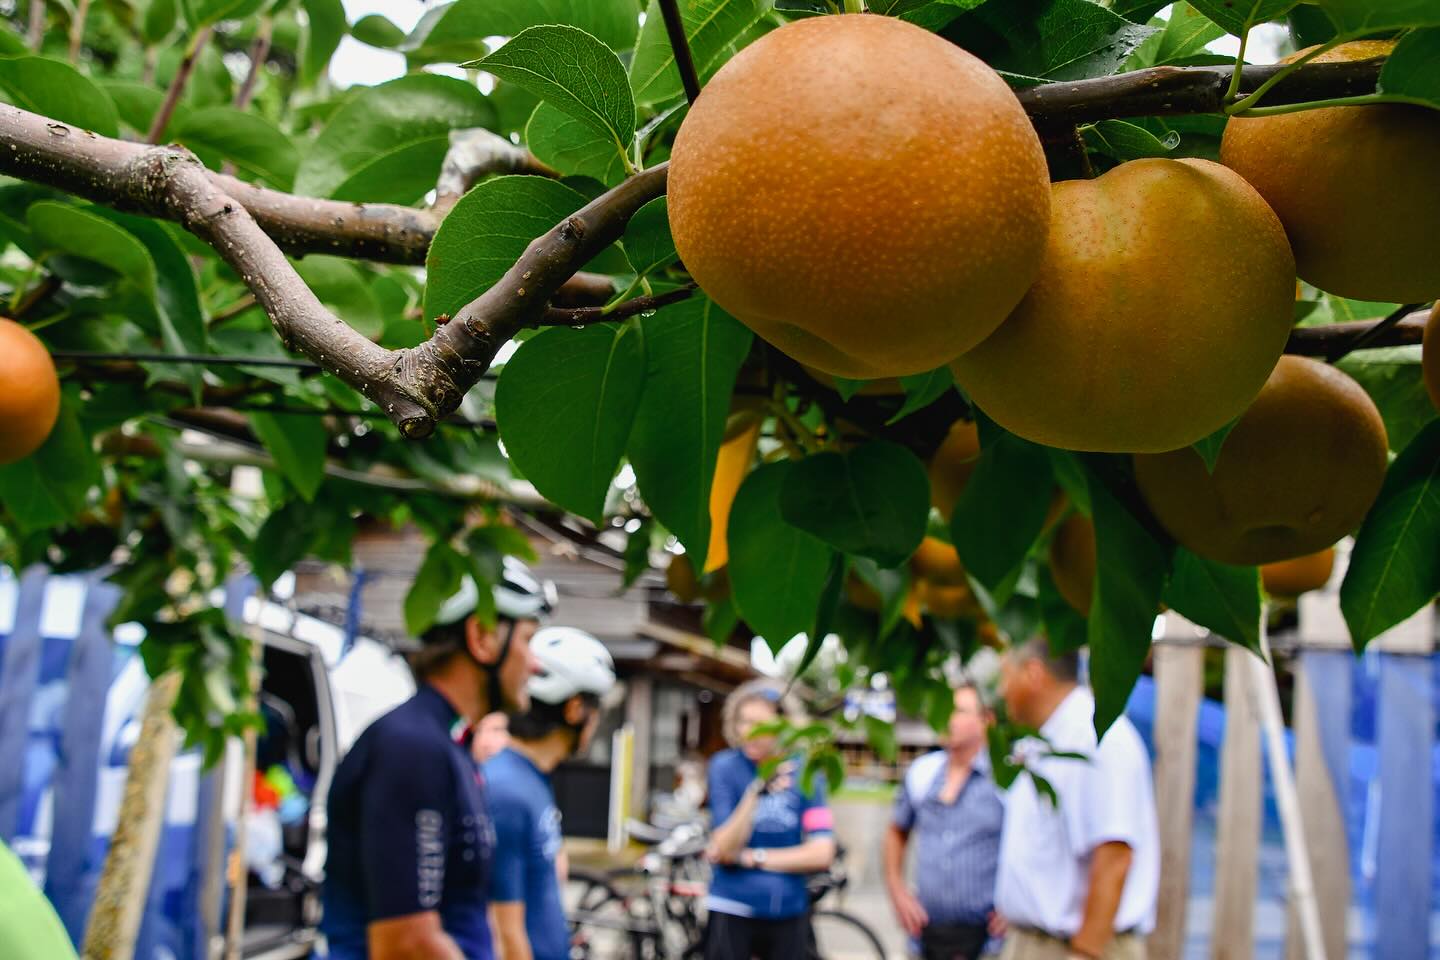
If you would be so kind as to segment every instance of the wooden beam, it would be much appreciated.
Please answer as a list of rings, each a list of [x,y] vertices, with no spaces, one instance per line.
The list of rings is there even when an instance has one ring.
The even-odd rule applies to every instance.
[[[1196,769],[1198,710],[1202,693],[1204,650],[1201,646],[1157,646],[1154,652],[1157,709],[1154,732],[1156,756],[1154,771],[1161,849],[1161,865],[1157,925],[1149,940],[1149,953],[1156,957],[1178,957],[1183,956],[1189,885]],[[1172,612],[1166,614],[1166,634],[1186,633],[1199,637],[1203,632]]]
[[[1233,645],[1225,653],[1225,691],[1226,725],[1222,752],[1211,960],[1254,960],[1254,909],[1258,886],[1257,872],[1262,820],[1262,784],[1260,726],[1251,668],[1248,661],[1255,654]]]

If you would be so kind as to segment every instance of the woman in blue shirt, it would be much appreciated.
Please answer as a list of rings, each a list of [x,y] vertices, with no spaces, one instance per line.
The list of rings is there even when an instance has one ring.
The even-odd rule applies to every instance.
[[[775,737],[750,737],[751,730],[780,716],[783,690],[772,681],[760,680],[741,685],[728,697],[723,714],[724,733],[733,747],[712,757],[708,773],[710,810],[714,827],[708,854],[715,867],[707,901],[709,913],[705,947],[705,960],[788,960],[809,955],[810,933],[807,875],[827,870],[834,858],[833,818],[817,781],[813,793],[804,793],[796,782],[793,762],[784,762],[769,780],[759,778],[759,764],[778,755]]]

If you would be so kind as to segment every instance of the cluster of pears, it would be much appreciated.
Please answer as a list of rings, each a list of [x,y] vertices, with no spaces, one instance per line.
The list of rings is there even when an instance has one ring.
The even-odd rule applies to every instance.
[[[770,33],[736,55],[708,84],[676,136],[669,175],[669,216],[679,255],[706,294],[776,347],[820,373],[866,380],[904,376],[949,364],[960,386],[985,414],[1017,436],[1064,449],[1134,454],[1138,486],[1159,522],[1184,546],[1221,563],[1266,564],[1317,554],[1356,527],[1377,495],[1386,465],[1387,441],[1380,415],[1364,390],[1333,366],[1282,355],[1292,327],[1297,276],[1337,295],[1389,302],[1423,302],[1440,296],[1440,270],[1430,232],[1440,216],[1440,114],[1406,104],[1333,109],[1229,122],[1218,163],[1197,159],[1147,159],[1123,163],[1095,179],[1050,184],[1044,154],[1029,119],[1006,84],[984,63],[940,37],[892,17],[849,15],[804,19]],[[1440,407],[1440,319],[1431,319],[1424,369],[1427,384]],[[1235,421],[1212,472],[1190,446]],[[1322,59],[1360,59],[1385,54],[1389,44],[1341,45]],[[1072,525],[1059,546],[1084,554]]]

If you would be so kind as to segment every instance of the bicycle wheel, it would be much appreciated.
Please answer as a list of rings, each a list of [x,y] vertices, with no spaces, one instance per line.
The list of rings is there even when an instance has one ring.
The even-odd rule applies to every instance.
[[[855,916],[835,910],[822,909],[812,912],[813,943],[810,960],[886,960],[885,950],[877,935],[865,924]]]
[[[570,960],[658,960],[660,953],[657,947],[656,930],[645,918],[636,916],[631,904],[619,896],[612,896],[569,914],[571,933]]]

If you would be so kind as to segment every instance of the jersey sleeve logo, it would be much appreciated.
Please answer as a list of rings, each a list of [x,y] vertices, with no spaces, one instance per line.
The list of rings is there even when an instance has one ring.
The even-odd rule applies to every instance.
[[[441,901],[444,882],[445,850],[443,839],[444,818],[437,810],[422,809],[416,812],[417,877],[418,902],[423,909],[433,909],[438,907]]]

